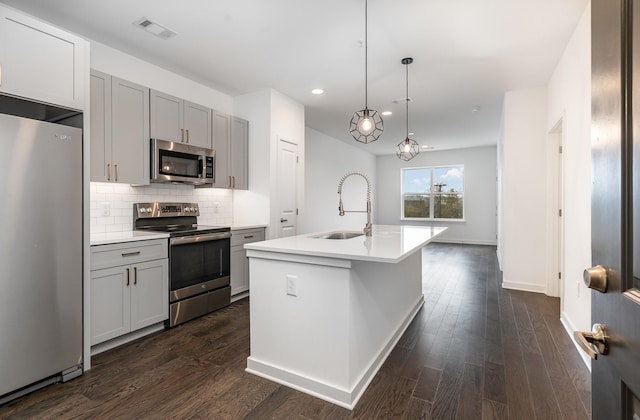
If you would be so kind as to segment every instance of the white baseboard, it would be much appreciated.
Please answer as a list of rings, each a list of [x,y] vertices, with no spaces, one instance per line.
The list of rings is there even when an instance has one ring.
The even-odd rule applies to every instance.
[[[561,314],[560,320],[565,330],[571,339],[587,368],[591,371],[591,359],[587,355],[580,347],[578,343],[574,340],[573,335],[576,330],[577,330],[571,321],[563,311]]]
[[[502,288],[506,289],[524,291],[528,292],[543,293],[543,295],[546,291],[546,285],[533,284],[514,282],[509,281],[503,277]]]
[[[489,240],[489,241],[484,240],[470,239],[453,239],[438,237],[431,242],[445,243],[458,244],[481,245],[487,245],[496,246],[498,242]]]

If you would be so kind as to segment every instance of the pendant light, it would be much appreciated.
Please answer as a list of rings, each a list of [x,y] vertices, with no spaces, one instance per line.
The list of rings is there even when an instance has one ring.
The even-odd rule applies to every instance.
[[[406,134],[406,138],[402,141],[396,146],[396,153],[397,157],[404,161],[408,161],[412,159],[419,154],[419,144],[414,140],[409,138],[409,127],[408,118],[409,114],[408,109],[409,100],[408,83],[408,65],[413,62],[413,58],[405,58],[400,61],[406,66]]]
[[[383,131],[383,121],[378,111],[369,109],[368,106],[368,98],[367,85],[368,81],[367,72],[368,49],[367,34],[367,0],[365,0],[365,40],[364,44],[365,50],[365,108],[354,113],[350,123],[350,132],[356,141],[366,144],[378,140]]]

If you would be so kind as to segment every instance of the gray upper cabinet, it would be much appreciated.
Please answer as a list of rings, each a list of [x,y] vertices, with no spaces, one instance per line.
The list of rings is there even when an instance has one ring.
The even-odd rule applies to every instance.
[[[248,139],[249,121],[236,117],[232,117],[231,132],[231,152],[230,157],[232,177],[232,186],[236,189],[248,189]]]
[[[149,88],[93,70],[91,74],[91,181],[137,184],[149,184]]]
[[[206,148],[211,148],[211,109],[155,90],[151,90],[151,137],[176,142],[180,142]]]
[[[213,147],[216,151],[215,182],[212,186],[221,188],[248,189],[248,136],[249,124],[246,120],[215,111],[213,111]]]
[[[231,132],[231,119],[230,115],[213,111],[213,148],[216,152],[215,161],[215,181],[213,186],[219,188],[231,188],[231,181],[228,157],[230,153],[229,147],[229,143]]]

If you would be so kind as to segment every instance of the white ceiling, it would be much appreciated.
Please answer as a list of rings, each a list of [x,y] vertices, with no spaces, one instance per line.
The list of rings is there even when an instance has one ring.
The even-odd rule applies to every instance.
[[[436,150],[495,144],[499,131],[503,92],[510,90],[542,86],[546,84],[589,0],[369,0],[368,10],[369,34],[369,107],[378,111],[391,110],[394,115],[384,118],[385,129],[380,140],[365,146],[355,142],[347,131],[352,114],[364,107],[364,0],[107,0],[0,0],[7,4],[84,36],[141,58],[230,95],[237,95],[271,87],[304,105],[307,126],[376,154],[393,154],[396,144],[406,137],[405,102],[392,102],[405,97],[405,68],[400,59],[413,56],[415,62],[409,66],[409,130],[420,144],[434,146]],[[132,25],[143,16],[178,33],[175,38],[164,41]],[[315,96],[309,92],[318,86],[324,89],[325,95]]]

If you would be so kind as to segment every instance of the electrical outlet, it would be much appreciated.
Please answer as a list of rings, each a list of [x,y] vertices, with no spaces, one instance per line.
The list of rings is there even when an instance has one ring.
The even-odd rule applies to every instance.
[[[106,217],[110,216],[110,203],[106,202],[104,203],[100,203],[100,208],[101,212],[100,213],[102,217]]]
[[[286,278],[286,291],[287,295],[293,296],[297,296],[297,286],[296,282],[297,280],[297,276],[287,275]]]

